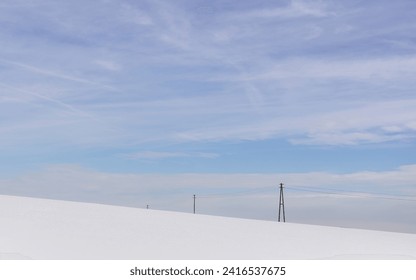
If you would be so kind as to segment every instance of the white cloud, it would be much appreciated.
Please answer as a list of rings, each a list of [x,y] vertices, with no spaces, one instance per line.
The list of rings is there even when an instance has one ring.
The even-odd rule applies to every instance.
[[[412,107],[416,105],[416,100],[395,100],[397,101],[375,103],[351,109],[330,113],[324,113],[309,121],[310,128],[304,127],[305,131],[308,131],[305,138],[293,139],[294,143],[301,143],[337,145],[353,145],[363,143],[379,143],[384,142],[413,140],[416,136],[416,131],[410,127],[416,118],[416,114],[413,111]],[[384,129],[387,127],[391,129]]]
[[[330,59],[325,59],[316,60],[300,58],[280,61],[272,65],[262,73],[251,73],[240,78],[245,81],[284,79],[302,79],[301,82],[308,82],[312,79],[339,79],[343,78],[360,81],[367,80],[371,80],[375,82],[384,82],[392,80],[407,80],[415,74],[416,57],[412,56],[402,56],[398,57],[389,57],[375,58],[353,59],[344,60]]]
[[[252,119],[246,118],[243,122],[235,124],[223,123],[217,126],[200,128],[176,133],[176,137],[180,140],[187,141],[217,140],[230,139],[247,139],[252,140],[276,138],[283,137],[296,144],[333,145],[355,145],[363,143],[375,143],[413,140],[416,136],[416,132],[412,126],[416,119],[416,114],[413,109],[416,104],[415,99],[380,102],[375,102],[338,110],[333,103],[334,108],[327,108],[321,112],[316,110],[308,111],[310,108],[301,104],[293,109],[303,113],[291,114],[283,108],[274,112],[263,111],[267,108],[267,101],[265,106],[258,109],[266,115],[252,115]],[[395,127],[395,130],[383,129],[387,127]]]

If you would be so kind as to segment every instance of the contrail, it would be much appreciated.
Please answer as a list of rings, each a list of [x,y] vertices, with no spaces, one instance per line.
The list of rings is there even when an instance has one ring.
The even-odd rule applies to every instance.
[[[0,82],[0,86],[19,92],[33,96],[40,99],[45,100],[58,105],[67,109],[73,112],[87,116],[91,118],[93,118],[92,116],[78,109],[77,109],[71,105],[56,99],[40,94],[30,91],[14,87]]]
[[[4,59],[0,59],[0,61],[6,64],[13,65],[29,71],[32,72],[37,73],[48,76],[56,77],[62,79],[80,83],[92,85],[103,88],[105,88],[112,91],[119,91],[118,89],[111,86],[102,84],[88,80],[76,77],[58,73],[48,70],[43,69],[22,63],[14,61],[12,61]]]

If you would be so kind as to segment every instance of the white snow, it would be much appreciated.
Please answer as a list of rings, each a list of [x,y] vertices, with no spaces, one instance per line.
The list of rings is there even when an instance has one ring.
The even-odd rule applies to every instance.
[[[0,259],[160,259],[382,259],[416,259],[416,235],[412,234],[397,233],[341,228],[231,218],[131,208],[115,206],[8,196],[0,196]]]

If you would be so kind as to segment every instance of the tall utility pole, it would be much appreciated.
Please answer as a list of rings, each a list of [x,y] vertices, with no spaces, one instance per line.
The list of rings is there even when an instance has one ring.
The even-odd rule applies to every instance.
[[[196,196],[194,193],[193,198],[193,212],[195,215],[196,211]]]
[[[280,191],[279,204],[278,221],[279,223],[281,220],[281,213],[283,216],[283,222],[285,222],[285,215],[284,200],[283,187],[283,183],[280,183]]]

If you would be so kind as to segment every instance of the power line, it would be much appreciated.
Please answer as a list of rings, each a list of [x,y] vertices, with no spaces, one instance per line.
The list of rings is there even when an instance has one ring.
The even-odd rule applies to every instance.
[[[331,189],[327,189],[330,190],[334,190],[332,191],[327,191],[326,192],[324,188],[302,187],[290,187],[286,189],[307,192],[320,193],[327,194],[331,194],[336,195],[353,197],[368,198],[379,199],[392,200],[405,201],[409,201],[416,202],[416,199],[399,197],[394,197],[380,196],[380,194],[370,193],[362,193],[339,190]],[[319,189],[324,189],[324,191],[323,191]]]
[[[295,188],[302,188],[307,190],[311,189],[320,190],[326,190],[338,192],[353,193],[361,193],[363,192],[359,192],[342,189],[336,188],[328,188],[312,186],[306,186],[294,185]],[[366,194],[377,195],[391,196],[392,195],[384,193],[366,192]],[[410,196],[406,195],[398,195],[396,194],[392,196],[398,197],[402,197],[406,198]]]
[[[291,187],[285,187],[290,190],[305,192],[319,193],[336,195],[354,197],[369,198],[380,199],[416,202],[416,196],[415,198],[402,195],[391,195],[379,193],[357,192],[332,188],[313,187],[307,186],[296,186]],[[266,193],[270,192],[271,193],[275,191],[275,187],[268,186],[249,190],[243,190],[239,191],[227,192],[208,194],[198,196],[198,198],[205,199],[209,199],[222,198],[236,196],[242,196],[254,194]]]
[[[234,196],[242,196],[251,194],[255,194],[271,192],[275,190],[275,187],[271,187],[270,186],[266,187],[258,188],[251,190],[245,190],[229,192],[218,193],[208,194],[200,196],[197,197],[200,198],[209,198],[207,199],[214,198],[218,198]]]

